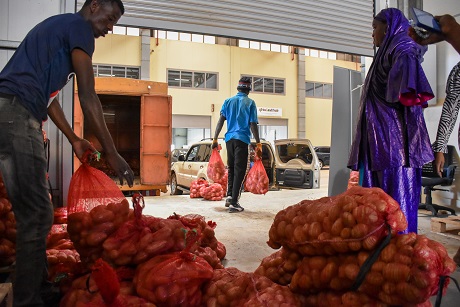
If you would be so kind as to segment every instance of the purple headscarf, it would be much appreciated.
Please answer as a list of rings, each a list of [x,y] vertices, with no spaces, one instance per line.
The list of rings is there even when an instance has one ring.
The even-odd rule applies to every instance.
[[[348,165],[352,169],[357,170],[359,161],[363,160],[360,155],[368,154],[369,169],[376,171],[399,166],[419,167],[428,162],[433,160],[432,152],[421,105],[426,105],[426,101],[434,97],[421,65],[422,56],[426,49],[414,42],[408,35],[409,22],[400,10],[392,8],[382,10],[376,17],[379,21],[386,21],[387,29],[384,39],[375,56],[364,83],[359,113],[359,118],[355,136],[353,142]]]

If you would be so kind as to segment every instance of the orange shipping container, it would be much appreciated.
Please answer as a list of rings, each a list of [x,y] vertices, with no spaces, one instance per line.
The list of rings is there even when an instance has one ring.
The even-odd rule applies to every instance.
[[[134,171],[135,177],[135,184],[131,189],[126,185],[120,187],[123,191],[136,190],[154,190],[156,194],[160,191],[166,192],[166,186],[169,182],[170,166],[170,152],[172,136],[172,98],[167,93],[168,88],[166,83],[162,83],[142,80],[121,78],[100,78],[95,78],[95,88],[102,105],[106,123],[118,151],[125,159]],[[98,151],[103,149],[95,137],[90,126],[84,125],[82,112],[78,96],[78,91],[76,87],[74,109],[74,130],[76,134],[91,141]],[[102,170],[119,183],[111,169],[103,158],[98,162],[91,165]],[[74,161],[74,171],[79,168],[80,162],[75,156]]]

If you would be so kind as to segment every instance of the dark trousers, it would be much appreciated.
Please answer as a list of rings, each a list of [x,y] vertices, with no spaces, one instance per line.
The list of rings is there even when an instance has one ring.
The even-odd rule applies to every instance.
[[[51,286],[46,282],[47,276],[46,239],[53,222],[53,208],[49,198],[46,176],[47,161],[45,156],[43,135],[40,122],[31,115],[19,102],[17,98],[0,95],[0,168],[16,220],[17,235],[16,240],[16,259],[15,276],[13,280],[14,306],[44,306],[42,299],[45,289]]]
[[[246,175],[247,170],[248,166],[248,144],[236,139],[231,139],[226,143],[227,151],[228,177],[228,191],[227,195],[232,197],[231,204],[237,204],[243,187],[243,182]]]

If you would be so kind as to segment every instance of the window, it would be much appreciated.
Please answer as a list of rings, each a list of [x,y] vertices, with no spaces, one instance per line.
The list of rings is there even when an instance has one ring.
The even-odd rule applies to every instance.
[[[197,156],[195,160],[195,161],[200,162],[208,162],[211,154],[211,146],[209,145],[204,144],[200,145]]]
[[[279,155],[280,159],[283,163],[287,163],[289,161],[293,159],[300,159],[309,164],[310,163],[312,162],[312,155],[310,149],[308,145],[301,144],[287,143],[289,144],[281,145],[276,145]]]
[[[189,150],[189,151],[186,157],[186,161],[195,161],[195,156],[196,158],[198,151],[199,147],[198,145],[193,147]]]
[[[138,67],[134,67],[116,66],[106,65],[94,64],[93,66],[94,76],[97,77],[118,77],[125,78],[140,79],[140,68]]]
[[[216,37],[214,36],[210,36],[206,35],[196,34],[181,32],[168,31],[158,30],[154,30],[152,33],[153,37],[159,38],[161,39],[176,40],[194,42],[198,43],[215,44],[216,42]]]
[[[135,28],[120,26],[114,26],[113,29],[113,31],[109,31],[109,33],[121,35],[139,36],[140,34],[140,30],[139,28]]]
[[[284,79],[280,79],[268,77],[248,76],[243,76],[246,77],[251,78],[252,82],[252,91],[255,92],[262,93],[285,94],[285,81]]]
[[[333,89],[332,84],[327,83],[313,82],[306,82],[305,85],[305,93],[306,97],[325,98],[332,98],[332,91]]]
[[[289,46],[262,42],[245,40],[239,39],[238,42],[238,47],[243,48],[257,49],[258,50],[269,51],[276,52],[289,53]]]
[[[193,88],[204,89],[217,89],[217,79],[218,75],[217,73],[199,72],[188,71],[172,70],[167,71],[168,77],[168,86],[173,87]]]

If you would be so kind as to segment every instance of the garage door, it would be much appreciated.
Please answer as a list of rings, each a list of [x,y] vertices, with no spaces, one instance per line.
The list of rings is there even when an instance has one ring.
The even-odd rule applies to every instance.
[[[126,12],[120,21],[120,25],[185,32],[198,33],[220,36],[241,38],[297,46],[328,50],[362,55],[373,56],[371,33],[371,25],[374,8],[374,1],[370,0],[257,0],[159,0],[155,1],[139,0],[123,0]],[[83,6],[84,0],[77,0],[77,8]]]

